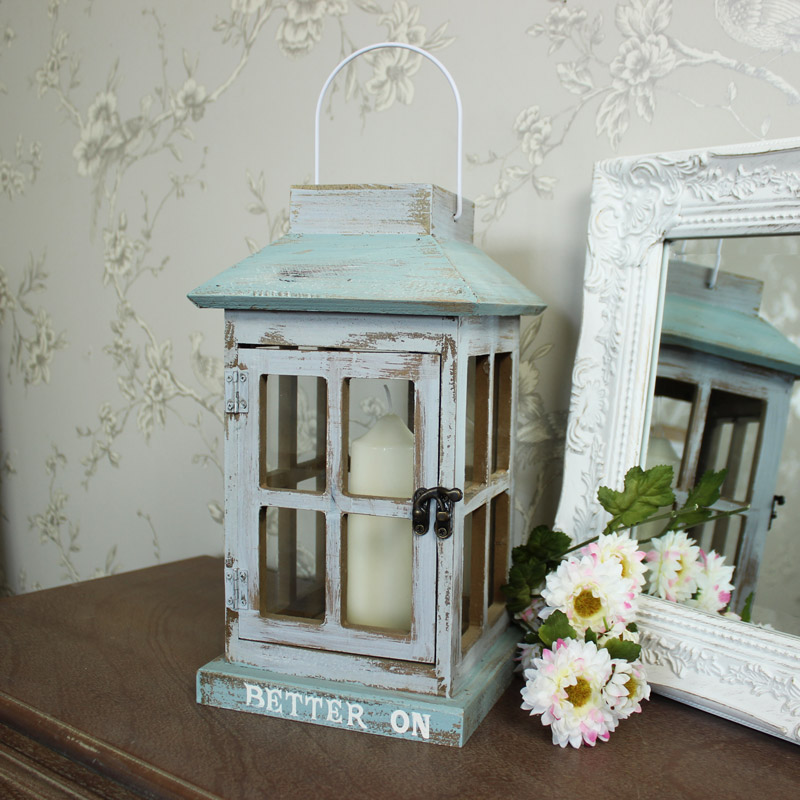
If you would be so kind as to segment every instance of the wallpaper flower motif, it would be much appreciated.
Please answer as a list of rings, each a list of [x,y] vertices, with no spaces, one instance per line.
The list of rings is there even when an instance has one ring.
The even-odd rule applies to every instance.
[[[481,220],[489,224],[503,216],[509,196],[529,184],[542,197],[551,197],[556,183],[555,176],[539,174],[549,155],[567,144],[569,133],[578,118],[594,109],[595,130],[616,149],[630,128],[632,114],[649,124],[654,120],[658,95],[676,93],[667,80],[683,69],[716,66],[730,71],[732,76],[745,75],[756,78],[777,92],[776,101],[799,103],[800,90],[770,68],[728,57],[716,50],[706,52],[684,42],[673,31],[673,0],[622,0],[614,7],[614,24],[621,38],[615,57],[609,61],[602,54],[610,33],[603,12],[559,5],[551,8],[544,21],[531,25],[526,32],[532,37],[548,40],[547,55],[569,59],[557,62],[555,69],[560,86],[575,98],[566,109],[548,115],[537,105],[521,111],[511,129],[517,134],[518,144],[502,156],[493,153],[484,158],[474,154],[469,157],[473,165],[498,164],[501,169],[492,193],[479,196],[475,203],[487,209]],[[764,9],[766,20],[746,15],[750,5],[728,0],[717,0],[714,7],[719,21],[729,35],[758,48],[766,41],[762,32],[765,21],[771,26],[770,43],[778,42],[774,32],[783,24],[791,31],[790,19],[800,16],[798,0],[758,3]],[[730,81],[725,99],[718,104],[747,138],[764,138],[772,122],[767,115],[758,122],[746,120],[751,114],[745,106],[738,107],[736,82]],[[704,104],[677,91],[690,109]],[[783,40],[784,51],[798,46],[788,34]],[[520,164],[516,157],[519,150],[528,162]],[[540,130],[528,129],[533,121]],[[686,33],[697,37],[697,30]]]
[[[11,328],[10,337],[9,367],[6,375],[11,382],[15,372],[21,373],[25,386],[50,382],[50,368],[55,352],[67,348],[66,333],[54,333],[51,317],[45,308],[33,309],[33,294],[45,291],[48,276],[44,269],[44,255],[37,259],[30,257],[16,293],[11,292],[9,280],[4,268],[0,264],[0,326],[8,319]]]

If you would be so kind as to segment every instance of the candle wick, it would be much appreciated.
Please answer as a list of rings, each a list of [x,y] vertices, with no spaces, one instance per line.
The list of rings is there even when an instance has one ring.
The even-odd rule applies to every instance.
[[[393,404],[391,394],[388,386],[385,382],[383,386],[386,395],[388,408],[388,413],[393,413]]]

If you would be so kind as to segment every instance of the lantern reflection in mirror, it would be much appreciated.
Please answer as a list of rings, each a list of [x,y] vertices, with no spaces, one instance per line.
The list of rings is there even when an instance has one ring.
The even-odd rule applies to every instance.
[[[748,510],[736,517],[725,517],[689,531],[705,551],[714,550],[735,566],[732,610],[740,612],[749,595],[755,592],[762,553],[776,504],[775,488],[782,444],[788,418],[792,388],[800,373],[800,349],[759,315],[763,285],[760,281],[719,271],[712,289],[708,287],[711,270],[673,258],[669,267],[646,465],[670,464],[674,467],[678,500],[684,502],[687,493],[706,470],[728,470],[716,508],[728,511],[748,504]]]

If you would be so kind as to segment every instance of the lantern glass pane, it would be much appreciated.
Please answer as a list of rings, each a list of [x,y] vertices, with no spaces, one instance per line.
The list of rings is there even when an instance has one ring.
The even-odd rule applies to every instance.
[[[325,490],[327,399],[327,386],[324,379],[316,376],[263,375],[260,386],[260,474],[262,487],[320,493]]]
[[[487,355],[469,357],[467,365],[466,421],[465,476],[465,485],[468,491],[471,484],[474,488],[486,484],[488,479],[489,416],[491,356]]]
[[[700,456],[698,475],[710,469],[716,470],[727,469],[726,479],[721,488],[721,497],[745,504],[749,501],[762,420],[765,410],[765,402],[759,399],[743,396],[721,390],[712,390],[710,397]]]
[[[497,353],[495,357],[493,379],[493,401],[492,472],[504,471],[509,469],[511,442],[512,375],[512,353]]]
[[[345,579],[346,592],[343,617],[347,625],[383,629],[407,635],[411,628],[413,573],[413,533],[410,519],[381,517],[361,514],[345,515],[343,527],[346,570]]]
[[[409,380],[349,379],[344,383],[346,412],[344,440],[347,444],[345,490],[355,495],[410,499],[415,489],[414,384]]]
[[[463,557],[461,645],[462,655],[480,636],[483,624],[485,573],[486,506],[484,505],[465,515],[464,522],[464,538]]]
[[[260,606],[262,615],[277,615],[322,622],[325,612],[325,518],[322,512],[273,507],[261,508],[259,542]]]
[[[487,600],[489,625],[493,623],[498,617],[504,613],[505,605],[505,599],[500,587],[505,584],[508,570],[508,560],[511,520],[509,495],[504,492],[491,499],[490,508],[489,531],[489,562],[487,566]]]
[[[658,377],[656,382],[651,423],[648,444],[647,467],[666,464],[673,467],[676,487],[685,488],[686,466],[681,475],[681,467],[688,440],[692,411],[696,393],[696,386],[688,383],[668,378]]]

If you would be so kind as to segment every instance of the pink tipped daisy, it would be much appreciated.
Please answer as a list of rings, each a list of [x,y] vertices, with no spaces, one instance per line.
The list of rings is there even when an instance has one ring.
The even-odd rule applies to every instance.
[[[670,601],[683,602],[691,598],[697,588],[697,579],[701,569],[698,559],[700,548],[682,531],[671,531],[661,537],[653,540],[653,549],[645,555],[650,573],[649,580],[649,592]]]
[[[515,657],[515,661],[519,662],[515,672],[521,672],[534,667],[534,659],[541,657],[544,646],[540,643],[530,644],[520,642],[517,646],[519,651],[517,656]]]
[[[638,542],[627,534],[610,533],[612,534],[600,535],[598,540],[587,545],[579,551],[583,555],[593,555],[599,562],[616,561],[621,565],[623,577],[632,580],[638,591],[644,586],[645,580],[646,566],[643,562],[646,554],[638,548]]]
[[[552,649],[543,650],[542,658],[534,658],[534,667],[525,671],[526,685],[521,691],[523,702],[521,707],[533,715],[540,714],[544,725],[550,725],[554,744],[564,747],[568,744],[578,749],[583,743],[593,746],[597,740],[607,741],[617,722],[603,696],[603,689],[612,674],[612,661],[607,650],[597,648],[594,643],[571,639],[557,641]]]
[[[602,563],[592,556],[584,556],[580,558],[571,558],[561,563],[557,569],[547,575],[546,585],[542,595],[548,606],[539,614],[545,619],[556,609],[563,611],[578,634],[582,636],[589,627],[597,634],[605,633],[618,623],[626,624],[634,619],[636,611],[635,605],[637,592],[631,579],[623,578],[621,565],[614,559]]]
[[[522,626],[535,633],[541,625],[542,621],[540,617],[540,613],[546,605],[541,596],[535,596],[532,600],[530,605],[522,611],[515,614],[514,619],[520,622]]]
[[[650,687],[647,683],[643,665],[639,662],[630,662],[620,659],[612,659],[613,675],[603,689],[604,699],[615,716],[619,719],[624,719],[633,714],[641,711],[641,701],[649,699],[650,693]]]
[[[713,550],[707,554],[701,549],[699,553],[699,561],[701,569],[697,577],[697,591],[693,597],[685,601],[688,605],[713,613],[724,609],[730,601],[731,591],[735,588],[731,582],[734,570],[734,566],[726,566],[724,557],[719,555]]]

